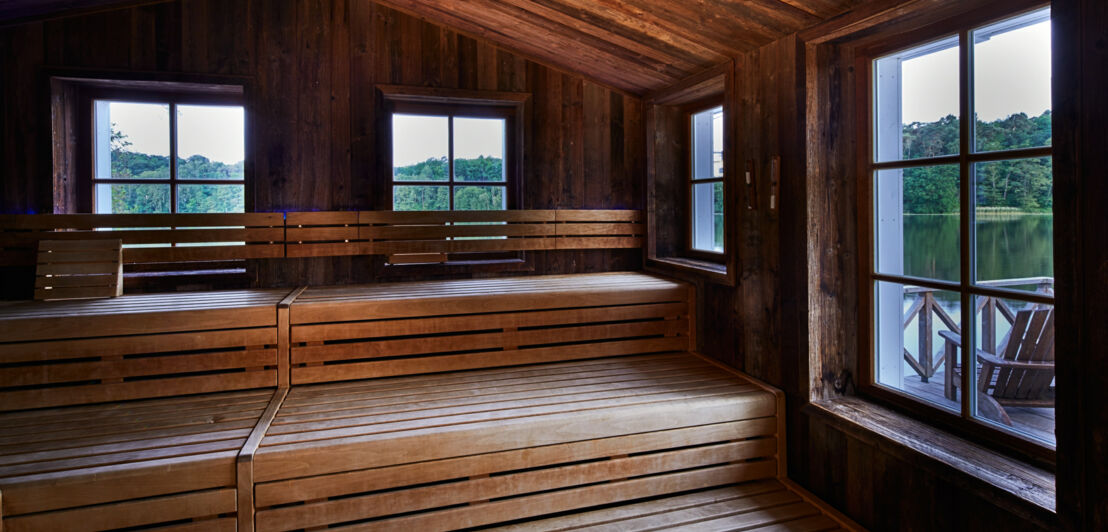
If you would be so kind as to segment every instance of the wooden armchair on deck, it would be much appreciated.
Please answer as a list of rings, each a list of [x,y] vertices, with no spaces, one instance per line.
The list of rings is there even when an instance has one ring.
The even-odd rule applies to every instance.
[[[1054,356],[1054,312],[1052,308],[1019,311],[1011,329],[994,354],[977,350],[977,360],[981,367],[978,382],[978,410],[982,416],[1009,425],[1013,424],[1003,406],[1042,407],[1053,407],[1055,402],[1053,382],[1055,373]],[[961,383],[958,350],[962,345],[961,336],[950,331],[940,331],[940,335],[945,339],[945,359],[948,369],[945,373],[945,394],[948,399],[957,401],[956,387]]]

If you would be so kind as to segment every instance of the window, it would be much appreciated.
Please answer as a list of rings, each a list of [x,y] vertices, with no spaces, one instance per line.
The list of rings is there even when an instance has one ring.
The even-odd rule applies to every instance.
[[[214,103],[203,99],[173,98],[152,94],[134,95],[120,94],[92,98],[91,193],[92,212],[100,214],[177,213],[228,213],[245,211],[245,110],[241,104]]]
[[[392,209],[407,211],[470,210],[507,210],[511,205],[509,171],[512,163],[508,160],[509,110],[492,108],[402,104],[397,103],[391,116],[392,160]]]
[[[689,196],[691,200],[689,213],[690,233],[690,248],[695,252],[706,252],[721,255],[724,251],[723,181],[724,177],[723,150],[723,107],[720,106],[690,114],[690,163]]]
[[[872,299],[872,367],[869,373],[870,389],[925,408],[969,429],[1048,449],[1054,446],[1053,249],[1051,115],[1050,13],[1049,7],[961,31],[872,60],[872,156],[868,165],[872,186],[872,258],[868,284]]]

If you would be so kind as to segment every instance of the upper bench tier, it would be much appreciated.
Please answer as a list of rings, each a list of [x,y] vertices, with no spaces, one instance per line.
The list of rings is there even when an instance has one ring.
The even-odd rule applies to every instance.
[[[299,384],[614,356],[690,350],[690,285],[639,273],[604,273],[310,288],[298,296],[290,308],[292,384]]]
[[[135,295],[110,299],[44,302],[23,302],[0,305],[0,411],[147,398],[277,386],[278,346],[277,308],[289,290],[242,290],[209,292]]]

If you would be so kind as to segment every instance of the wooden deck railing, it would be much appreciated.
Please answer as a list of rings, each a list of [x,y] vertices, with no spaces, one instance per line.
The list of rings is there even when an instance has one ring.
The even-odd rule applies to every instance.
[[[943,365],[945,361],[941,346],[939,354],[935,355],[934,334],[936,319],[957,335],[962,332],[957,320],[948,313],[934,294],[938,289],[915,286],[905,286],[904,294],[919,294],[920,296],[905,313],[903,317],[903,329],[907,330],[914,324],[918,329],[918,341],[917,354],[913,355],[906,345],[903,349],[903,358],[921,378],[922,382],[927,382]],[[995,352],[997,345],[998,315],[1010,325],[1015,321],[1015,312],[1004,299],[990,296],[977,297],[975,312],[981,314],[981,346],[984,351]],[[1035,286],[1038,293],[1053,294],[1054,279],[1050,277],[1032,277],[982,282],[977,284],[990,287]]]
[[[435,212],[355,211],[223,214],[0,215],[0,265],[34,265],[37,245],[40,240],[69,240],[122,239],[124,246],[124,263],[164,263],[244,259],[378,254],[394,257],[456,253],[549,250],[635,248],[642,246],[644,228],[639,210],[513,210],[509,211],[457,211]]]

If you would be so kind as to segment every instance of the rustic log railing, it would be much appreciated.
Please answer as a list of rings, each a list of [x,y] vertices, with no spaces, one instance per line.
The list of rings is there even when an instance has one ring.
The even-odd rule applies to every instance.
[[[938,355],[935,354],[934,333],[936,318],[955,334],[962,334],[961,329],[956,319],[948,313],[934,295],[937,289],[917,286],[905,286],[904,294],[919,294],[920,296],[905,313],[903,317],[903,329],[907,331],[914,324],[918,329],[918,343],[917,354],[913,355],[906,345],[903,349],[903,358],[925,383],[944,365],[945,358],[941,349]],[[1007,302],[1000,298],[991,296],[977,297],[975,312],[981,314],[981,348],[988,352],[995,352],[998,339],[997,335],[998,315],[1010,325],[1015,321],[1015,312]],[[979,285],[993,287],[1035,286],[1038,293],[1049,294],[1053,292],[1054,279],[1050,277],[1034,277],[981,282]]]
[[[223,214],[0,215],[0,265],[35,265],[35,249],[39,240],[68,240],[122,239],[124,247],[124,263],[166,263],[246,259],[355,255],[382,254],[401,262],[439,262],[449,253],[634,248],[641,247],[644,233],[640,210],[513,210],[509,211],[458,211],[434,212],[355,211]]]

